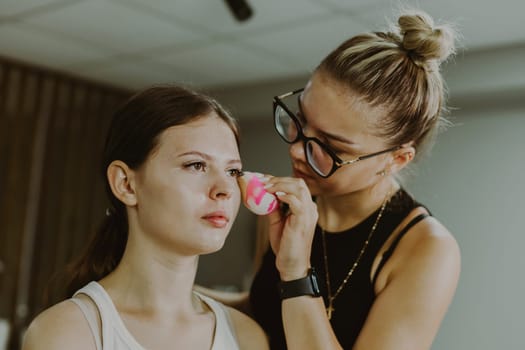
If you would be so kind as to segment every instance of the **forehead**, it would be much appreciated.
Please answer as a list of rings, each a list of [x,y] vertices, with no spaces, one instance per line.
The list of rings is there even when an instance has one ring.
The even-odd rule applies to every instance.
[[[323,130],[329,132],[340,134],[340,132],[353,134],[357,133],[376,134],[378,126],[385,115],[386,111],[382,106],[373,106],[365,101],[363,97],[350,88],[334,80],[322,73],[316,72],[307,85],[302,97],[301,104],[308,121],[312,126]]]
[[[158,148],[158,152],[166,151],[171,153],[185,152],[189,150],[205,152],[215,154],[219,156],[224,152],[224,156],[232,157],[232,155],[238,155],[238,147],[236,141],[234,132],[227,123],[215,114],[213,113],[208,115],[200,117],[188,123],[171,127],[162,132],[159,138]]]

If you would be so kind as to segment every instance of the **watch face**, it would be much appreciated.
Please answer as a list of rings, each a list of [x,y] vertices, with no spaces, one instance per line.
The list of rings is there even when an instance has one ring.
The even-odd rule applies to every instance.
[[[321,296],[316,272],[314,268],[311,268],[309,272],[313,293],[314,296]]]

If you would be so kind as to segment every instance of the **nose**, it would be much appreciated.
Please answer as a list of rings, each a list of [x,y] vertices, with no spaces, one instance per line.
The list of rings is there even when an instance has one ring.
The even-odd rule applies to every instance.
[[[235,190],[238,189],[236,179],[225,172],[217,171],[213,176],[211,180],[210,193],[210,198],[215,199],[227,199],[231,198]]]
[[[292,160],[297,161],[306,162],[304,150],[304,141],[302,140],[298,140],[298,141],[292,144],[290,144],[289,149],[290,156]]]

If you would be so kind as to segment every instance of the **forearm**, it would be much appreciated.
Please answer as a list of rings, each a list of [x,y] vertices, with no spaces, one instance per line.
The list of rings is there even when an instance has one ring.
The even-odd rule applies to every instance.
[[[282,315],[287,345],[289,350],[302,349],[321,349],[323,350],[342,349],[337,340],[329,322],[326,316],[323,299],[319,297],[315,298],[307,295],[283,300],[282,305]]]

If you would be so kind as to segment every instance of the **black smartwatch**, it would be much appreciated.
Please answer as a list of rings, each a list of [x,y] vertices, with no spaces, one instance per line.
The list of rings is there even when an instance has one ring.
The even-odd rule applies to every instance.
[[[301,296],[308,295],[314,297],[320,297],[321,295],[318,284],[317,274],[313,267],[308,270],[307,276],[299,279],[288,281],[282,281],[278,284],[279,292],[281,300]]]

